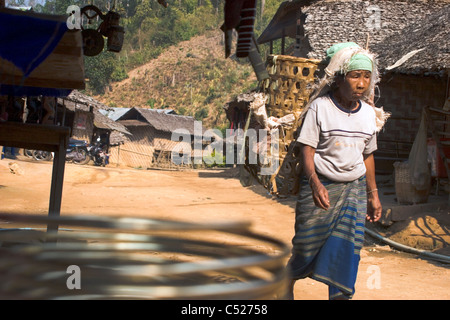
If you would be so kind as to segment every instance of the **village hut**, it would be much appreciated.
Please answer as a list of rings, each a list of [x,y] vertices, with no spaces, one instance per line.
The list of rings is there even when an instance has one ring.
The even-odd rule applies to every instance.
[[[134,107],[128,109],[126,112],[115,118],[118,123],[126,127],[131,134],[124,142],[124,144],[116,148],[111,149],[110,163],[112,163],[139,168],[162,167],[178,167],[183,164],[189,166],[192,164],[191,155],[193,148],[195,129],[195,120],[193,117],[183,116],[174,114],[173,110],[159,110]],[[183,163],[175,163],[172,160],[172,150],[189,150],[189,155]],[[173,134],[177,132],[184,132],[188,135],[180,139],[178,135],[174,138]],[[204,128],[200,126],[199,136],[203,134]],[[110,116],[114,117],[114,113]]]
[[[266,186],[276,193],[296,193],[298,176],[300,171],[298,151],[295,145],[296,129],[299,124],[298,114],[306,104],[313,85],[320,75],[325,65],[324,61],[326,49],[335,43],[352,41],[375,52],[374,47],[386,39],[401,32],[417,21],[424,21],[424,18],[443,9],[450,1],[400,1],[379,0],[371,1],[300,0],[283,2],[267,27],[258,39],[258,44],[270,43],[270,55],[267,60],[267,66],[270,77],[267,81],[262,83],[262,91],[266,93],[268,98],[266,106],[268,118],[274,116],[279,119],[292,114],[295,119],[294,125],[282,127],[280,143],[280,168],[276,175],[270,177],[270,182]],[[393,151],[394,155],[386,153],[388,147],[382,141],[397,141],[396,132],[390,132],[388,125],[380,136],[380,146],[376,156],[377,162],[387,160],[387,165],[377,165],[377,169],[393,171],[392,163],[400,158],[399,143]],[[377,105],[382,106],[391,113],[393,109],[410,108],[404,98],[400,107],[389,104],[379,104],[387,100],[378,99]],[[281,53],[273,54],[273,42],[281,39]],[[238,124],[237,119],[231,117],[233,108],[226,107],[230,123]],[[415,133],[408,135],[406,148],[411,148]],[[286,49],[286,37],[296,40]],[[415,122],[420,120],[420,108],[418,117],[414,118]],[[379,87],[384,95],[383,82]],[[393,46],[392,42],[386,42],[386,46]],[[411,126],[411,130],[417,130],[417,126]],[[394,119],[399,114],[394,111]],[[407,157],[408,153],[404,153],[402,158]],[[239,120],[241,127],[243,121]],[[385,98],[389,97],[388,91]],[[251,172],[252,168],[246,167]],[[447,44],[448,40],[442,42]]]
[[[126,136],[131,134],[124,126],[110,119],[102,113],[111,109],[95,99],[74,89],[68,96],[57,99],[58,105],[58,119],[61,124],[66,125],[72,128],[72,133],[71,137],[75,139],[85,140],[92,144],[99,136],[102,142],[106,147],[108,152],[110,146],[115,146],[124,142]]]
[[[258,44],[269,43],[280,39],[284,45],[286,38],[296,39],[295,43],[287,49],[283,44],[280,54],[322,60],[325,56],[325,50],[335,43],[353,41],[364,47],[368,44],[370,48],[375,44],[380,42],[387,37],[402,31],[405,27],[440,9],[450,2],[449,0],[426,0],[422,1],[408,0],[403,1],[387,0],[360,1],[354,0],[338,1],[334,0],[299,0],[283,2],[266,28],[257,40]]]
[[[408,25],[402,32],[393,35],[372,46],[372,50],[378,53],[382,74],[382,80],[379,86],[381,95],[376,103],[393,113],[384,129],[379,135],[379,148],[378,157],[401,161],[407,159],[418,130],[424,110],[429,113],[429,120],[436,119],[428,125],[428,134],[431,149],[437,145],[441,150],[443,164],[450,155],[448,143],[450,124],[449,116],[450,70],[450,32],[448,26],[450,19],[450,4]],[[447,177],[448,166],[442,165],[440,157],[437,153],[438,159],[433,156],[430,160],[433,165],[432,175],[436,177]]]
[[[379,86],[377,105],[392,113],[392,116],[379,136],[379,149],[376,154],[378,170],[393,171],[392,162],[407,158],[418,128],[422,108],[427,105],[441,108],[445,100],[447,80],[444,69],[448,50],[448,17],[446,13],[450,0],[434,1],[392,1],[386,0],[364,1],[336,1],[332,0],[304,1],[284,1],[268,26],[257,40],[259,44],[270,42],[288,37],[297,39],[289,49],[282,46],[282,53],[292,56],[315,59],[323,61],[326,49],[335,43],[352,41],[377,53],[383,74]],[[389,73],[383,72],[385,67],[394,63],[408,53],[425,47],[422,53],[401,68],[392,69]],[[438,65],[441,71],[437,73],[433,71]],[[415,34],[414,39],[410,37],[411,33]],[[267,113],[271,113],[269,105]]]

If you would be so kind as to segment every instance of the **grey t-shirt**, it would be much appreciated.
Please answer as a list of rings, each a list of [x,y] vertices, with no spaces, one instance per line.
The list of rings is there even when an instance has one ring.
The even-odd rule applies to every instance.
[[[331,180],[339,182],[346,182],[355,180],[365,174],[366,170],[364,163],[363,153],[367,155],[372,153],[377,149],[375,112],[371,106],[360,100],[359,107],[355,110],[350,112],[340,107],[329,94],[315,99],[311,104],[303,121],[301,131],[297,141],[310,146],[316,149],[314,160],[316,171]]]

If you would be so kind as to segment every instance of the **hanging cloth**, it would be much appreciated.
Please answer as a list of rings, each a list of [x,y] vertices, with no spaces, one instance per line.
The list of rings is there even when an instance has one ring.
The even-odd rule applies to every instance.
[[[408,161],[410,174],[411,184],[418,190],[427,190],[430,186],[430,180],[431,176],[430,171],[428,165],[428,157],[427,152],[428,148],[427,141],[427,116],[425,110],[423,110],[420,125],[412,147],[410,152]]]

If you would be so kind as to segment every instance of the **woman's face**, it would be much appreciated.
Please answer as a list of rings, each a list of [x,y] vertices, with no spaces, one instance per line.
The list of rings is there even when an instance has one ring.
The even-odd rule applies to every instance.
[[[369,88],[371,80],[371,72],[364,70],[354,70],[347,73],[345,77],[340,77],[337,83],[339,92],[342,97],[349,101],[356,101],[362,98],[363,95]]]

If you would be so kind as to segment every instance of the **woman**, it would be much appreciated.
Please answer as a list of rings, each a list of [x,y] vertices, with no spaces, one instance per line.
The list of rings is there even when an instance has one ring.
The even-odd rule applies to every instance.
[[[334,46],[327,50],[327,57],[331,60],[326,70],[328,75],[333,77],[333,85],[331,91],[311,101],[304,118],[298,140],[301,144],[305,180],[303,182],[296,209],[295,234],[292,241],[293,249],[289,265],[292,275],[292,290],[296,279],[309,277],[325,283],[329,286],[329,299],[350,299],[353,295],[359,261],[359,252],[364,242],[364,225],[366,217],[371,222],[378,221],[382,210],[375,179],[375,168],[373,154],[377,147],[376,134],[378,130],[376,109],[364,101],[371,94],[377,75],[375,60],[372,55],[353,43],[342,43]]]

